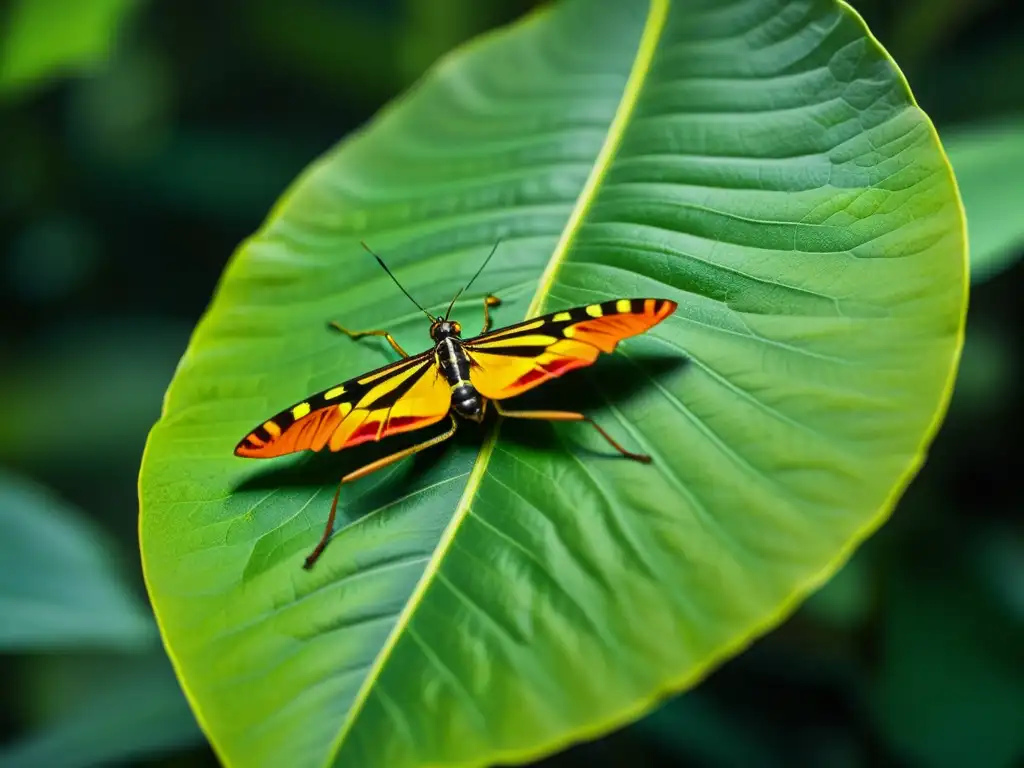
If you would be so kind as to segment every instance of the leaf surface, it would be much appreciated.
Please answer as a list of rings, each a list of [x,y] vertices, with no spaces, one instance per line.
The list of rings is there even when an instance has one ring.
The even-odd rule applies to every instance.
[[[234,258],[176,373],[147,447],[141,474],[141,544],[150,594],[183,684],[219,754],[229,765],[360,766],[476,765],[521,761],[613,727],[650,709],[664,692],[683,689],[779,620],[840,566],[854,546],[882,522],[920,463],[946,407],[962,339],[966,286],[963,220],[949,165],[897,69],[845,4],[774,0],[680,3],[563,2],[445,57],[415,88],[306,171]],[[345,486],[335,539],[313,572],[299,566],[318,538],[338,476],[379,455],[371,450],[261,462],[232,457],[234,444],[260,421],[308,395],[385,363],[394,356],[380,338],[354,342],[326,330],[329,319],[355,329],[387,328],[410,353],[428,347],[425,320],[357,244],[365,238],[430,312],[442,311],[500,236],[500,252],[455,312],[468,331],[475,329],[485,292],[501,295],[499,326],[550,310],[628,296],[665,297],[680,303],[676,314],[589,370],[535,392],[537,407],[582,407],[625,445],[652,454],[651,466],[620,460],[582,424],[505,423],[463,427],[454,442]]]

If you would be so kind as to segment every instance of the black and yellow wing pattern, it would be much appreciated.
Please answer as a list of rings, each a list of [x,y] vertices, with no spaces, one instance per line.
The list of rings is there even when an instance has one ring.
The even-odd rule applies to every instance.
[[[271,458],[307,449],[336,451],[433,425],[449,414],[452,390],[437,369],[432,349],[385,366],[322,391],[279,412],[246,435],[236,446],[234,455],[250,458]],[[677,309],[675,302],[665,299],[619,299],[555,312],[472,338],[462,342],[470,360],[470,379],[483,398],[498,400],[512,398],[572,370],[593,364],[601,352],[611,353],[621,340],[647,331]]]
[[[335,452],[355,445],[422,428],[437,422],[448,416],[451,398],[450,388],[442,377],[438,377],[432,350],[395,362],[322,391],[282,411],[255,428],[240,441],[234,451],[236,456],[251,458],[271,458],[303,450],[321,451],[325,448]]]
[[[593,364],[601,353],[611,353],[620,341],[647,331],[673,312],[677,306],[676,302],[666,299],[635,298],[613,300],[552,313],[497,330],[465,341],[464,347],[470,359],[470,378],[476,389],[487,399],[502,400],[519,395],[567,372]]]

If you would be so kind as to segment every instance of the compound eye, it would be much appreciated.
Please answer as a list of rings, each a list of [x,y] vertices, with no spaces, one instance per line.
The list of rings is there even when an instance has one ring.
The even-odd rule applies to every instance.
[[[453,322],[451,325],[454,332],[457,333],[461,333],[461,325],[457,322]]]

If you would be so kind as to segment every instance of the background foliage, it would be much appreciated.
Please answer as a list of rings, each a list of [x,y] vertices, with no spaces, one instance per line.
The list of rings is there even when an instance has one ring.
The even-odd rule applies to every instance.
[[[408,85],[436,56],[468,37],[517,17],[534,3],[443,0],[247,2],[96,2],[93,17],[71,24],[45,0],[19,0],[0,9],[0,237],[5,295],[0,342],[0,481],[0,538],[27,537],[0,558],[0,613],[6,657],[0,675],[0,765],[92,765],[117,757],[130,764],[215,765],[183,702],[147,619],[137,557],[135,475],[143,441],[188,336],[233,248],[256,227],[280,192],[307,163]],[[1021,331],[1022,182],[1024,79],[1010,76],[1024,65],[1024,12],[1008,0],[885,2],[854,2],[906,75],[948,145],[967,203],[975,279],[964,359],[951,413],[927,464],[888,525],[790,621],[713,674],[704,684],[632,727],[543,761],[545,765],[721,765],[862,764],[1007,766],[1024,759],[1024,686],[1019,649],[1024,646],[1024,531],[1017,473]],[[104,605],[91,626],[50,620],[33,605],[62,605],[76,589],[78,605]],[[39,525],[10,524],[28,516]]]

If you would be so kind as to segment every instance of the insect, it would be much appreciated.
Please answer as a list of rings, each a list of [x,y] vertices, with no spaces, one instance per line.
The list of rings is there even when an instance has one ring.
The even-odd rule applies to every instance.
[[[480,423],[490,401],[499,415],[508,418],[587,422],[623,457],[647,463],[651,457],[626,450],[592,419],[578,412],[541,410],[530,411],[506,410],[499,402],[525,392],[570,371],[593,364],[601,352],[611,353],[620,340],[645,332],[677,309],[675,301],[652,298],[622,298],[555,312],[490,332],[492,308],[501,305],[498,297],[488,294],[483,301],[483,330],[476,337],[463,340],[461,324],[448,318],[457,300],[483,270],[497,248],[497,243],[470,281],[455,295],[443,316],[433,316],[409,294],[378,255],[362,244],[403,292],[430,320],[429,333],[433,347],[410,357],[387,330],[351,331],[334,322],[329,325],[354,340],[369,336],[383,336],[401,359],[312,395],[264,421],[241,440],[233,451],[237,457],[270,458],[305,450],[336,452],[370,441],[422,429],[448,418],[450,423],[446,432],[369,463],[341,477],[322,537],[303,565],[311,569],[331,539],[341,486],[452,437],[459,423],[455,417]]]

